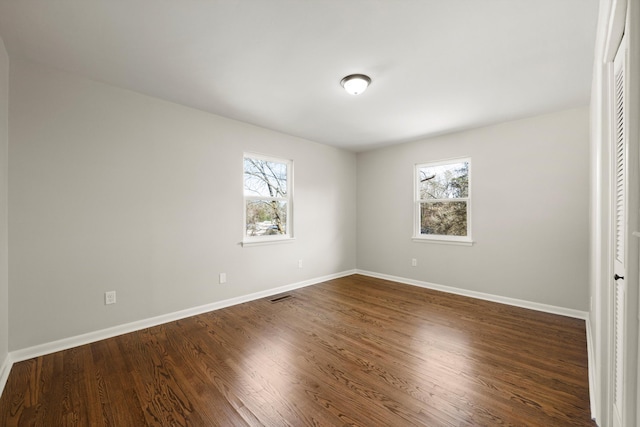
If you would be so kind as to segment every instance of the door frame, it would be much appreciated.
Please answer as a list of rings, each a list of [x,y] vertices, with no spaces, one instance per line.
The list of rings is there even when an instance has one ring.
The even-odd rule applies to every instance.
[[[638,186],[638,155],[637,144],[633,144],[629,137],[629,99],[628,38],[625,33],[617,48],[614,59],[609,69],[609,110],[610,166],[611,186],[610,190],[611,240],[611,267],[614,277],[609,277],[609,308],[608,312],[609,340],[608,406],[611,420],[610,425],[617,427],[629,425],[629,420],[635,419],[635,411],[628,397],[632,397],[635,384],[630,384],[628,373],[635,373],[631,364],[635,357],[634,342],[630,335],[634,330],[634,316],[628,316],[634,312],[633,299],[629,292],[634,283],[638,283],[638,242],[632,230],[637,230],[638,219],[637,208],[637,198],[631,196],[636,193]],[[623,76],[623,138],[620,142],[617,129],[619,125],[616,113],[619,101],[617,97],[618,89],[614,81],[618,80],[619,71]],[[622,225],[619,224],[619,189],[622,185]],[[621,184],[617,165],[621,160],[623,165]]]
[[[609,162],[608,185],[609,194],[607,207],[609,217],[607,235],[608,250],[600,255],[607,256],[607,271],[600,285],[606,287],[600,295],[605,294],[607,301],[601,302],[604,316],[600,316],[602,331],[607,335],[600,344],[607,347],[603,353],[606,362],[602,374],[602,390],[605,394],[601,403],[605,406],[601,426],[614,426],[613,396],[614,374],[614,326],[613,317],[614,292],[613,265],[615,237],[612,232],[614,225],[613,207],[615,194],[614,189],[613,140],[611,104],[614,96],[610,82],[613,75],[613,62],[623,35],[626,43],[626,77],[625,88],[627,148],[627,223],[625,239],[626,267],[626,295],[624,311],[625,330],[623,334],[623,378],[622,425],[636,425],[640,420],[637,408],[640,397],[638,390],[640,386],[640,371],[638,367],[640,347],[640,332],[638,327],[640,299],[640,261],[639,257],[640,229],[640,149],[639,124],[637,119],[640,115],[640,79],[638,79],[640,38],[638,33],[640,21],[640,6],[636,0],[601,0],[601,5],[609,3],[607,32],[602,60],[604,71],[604,92],[603,107],[606,123],[603,143],[608,151]]]
[[[628,88],[627,117],[631,117],[627,131],[631,151],[628,155],[629,167],[634,173],[629,177],[629,192],[628,209],[630,213],[626,239],[629,243],[627,272],[627,323],[630,327],[625,335],[627,360],[625,400],[625,423],[640,426],[640,398],[640,372],[638,368],[640,349],[640,331],[638,327],[640,300],[639,284],[640,264],[637,251],[640,239],[632,234],[640,229],[638,221],[640,199],[638,171],[640,139],[638,118],[640,114],[640,0],[600,0],[595,53],[594,70],[590,111],[591,147],[591,171],[589,316],[587,322],[587,339],[589,359],[589,375],[592,416],[601,427],[612,426],[611,385],[612,358],[611,349],[611,314],[613,267],[611,198],[612,178],[611,164],[610,95],[609,79],[612,72],[612,62],[623,34],[627,34],[629,46],[627,62]]]

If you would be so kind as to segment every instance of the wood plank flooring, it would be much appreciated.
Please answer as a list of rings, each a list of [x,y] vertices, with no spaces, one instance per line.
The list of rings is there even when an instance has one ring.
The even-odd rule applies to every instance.
[[[14,364],[0,402],[0,426],[332,426],[594,426],[590,419],[585,321],[457,296],[358,275],[354,275],[290,292],[292,297],[273,304],[266,298]]]

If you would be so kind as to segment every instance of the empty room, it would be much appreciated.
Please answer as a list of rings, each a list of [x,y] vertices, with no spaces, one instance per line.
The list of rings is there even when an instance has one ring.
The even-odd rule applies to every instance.
[[[0,0],[0,426],[624,426],[640,426],[639,312],[640,298],[640,3],[636,0],[310,0],[170,0],[92,1]]]

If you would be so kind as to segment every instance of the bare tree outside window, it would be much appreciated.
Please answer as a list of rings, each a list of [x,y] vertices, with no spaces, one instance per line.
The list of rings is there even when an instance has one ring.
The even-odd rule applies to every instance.
[[[246,237],[290,235],[288,226],[290,205],[289,188],[290,162],[285,160],[281,161],[250,156],[245,156],[244,161],[245,230]]]
[[[424,236],[449,236],[468,237],[469,233],[468,213],[469,209],[469,174],[470,160],[464,160],[455,162],[418,165],[416,174],[418,182],[417,200],[418,218],[418,234]]]

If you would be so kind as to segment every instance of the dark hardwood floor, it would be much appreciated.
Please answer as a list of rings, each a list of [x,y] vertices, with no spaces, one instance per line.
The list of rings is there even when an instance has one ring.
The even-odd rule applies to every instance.
[[[584,321],[453,295],[356,275],[293,291],[290,297],[273,304],[266,298],[14,364],[0,402],[0,426],[260,426],[590,426],[587,355]]]

